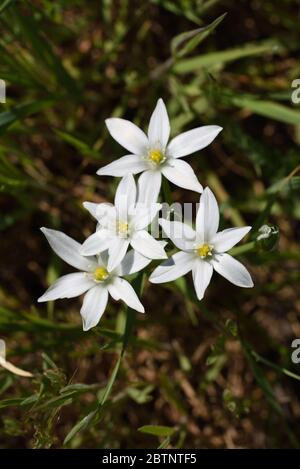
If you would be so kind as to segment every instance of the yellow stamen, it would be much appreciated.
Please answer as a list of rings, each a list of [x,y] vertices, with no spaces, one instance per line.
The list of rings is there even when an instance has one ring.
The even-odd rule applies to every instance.
[[[103,281],[107,279],[109,275],[107,269],[103,267],[99,267],[95,269],[93,276],[94,276],[94,280],[99,281]]]
[[[127,222],[125,222],[119,221],[117,225],[117,228],[118,234],[124,235],[128,234],[128,228],[129,226]]]
[[[202,258],[205,258],[209,256],[212,256],[212,252],[213,246],[210,245],[206,243],[204,243],[204,244],[197,248],[196,251],[198,255]]]
[[[149,151],[148,156],[151,161],[152,162],[158,165],[162,163],[165,159],[165,157],[163,153],[160,149],[153,149]]]

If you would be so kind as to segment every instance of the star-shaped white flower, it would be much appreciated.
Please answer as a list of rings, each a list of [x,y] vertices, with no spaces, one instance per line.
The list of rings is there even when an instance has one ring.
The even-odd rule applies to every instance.
[[[151,261],[133,250],[129,251],[124,258],[121,264],[111,271],[107,265],[107,253],[103,253],[99,256],[85,257],[80,254],[81,245],[77,242],[62,232],[45,228],[41,228],[54,252],[67,263],[81,272],[72,273],[65,275],[56,280],[38,300],[40,302],[50,301],[63,298],[73,298],[85,293],[82,307],[80,312],[83,322],[83,330],[87,331],[91,328],[97,325],[105,310],[108,300],[109,293],[114,300],[122,300],[130,307],[139,312],[144,313],[144,308],[131,285],[124,279],[120,277],[135,273],[141,270]]]
[[[159,99],[150,120],[148,131],[148,136],[138,127],[130,121],[119,118],[110,118],[106,120],[107,128],[114,139],[131,153],[109,164],[98,170],[97,175],[123,176],[129,173],[134,174],[143,173],[140,177],[140,181],[146,192],[150,192],[156,201],[160,190],[162,175],[179,187],[199,192],[203,190],[191,166],[180,158],[201,150],[211,143],[222,129],[221,127],[214,125],[202,126],[183,133],[175,137],[168,143],[170,132],[170,124],[166,108],[163,100]]]
[[[160,221],[161,226],[166,234],[181,251],[175,254],[154,270],[149,279],[153,283],[162,283],[172,281],[192,271],[194,284],[197,296],[200,301],[203,298],[205,291],[209,284],[214,270],[224,277],[232,283],[238,286],[248,288],[253,287],[253,282],[247,269],[238,261],[226,252],[236,244],[250,231],[251,227],[233,228],[228,229],[218,232],[219,222],[219,211],[216,199],[210,189],[207,187],[200,198],[200,202],[196,218],[196,230],[189,226],[180,222],[172,222],[162,219]]]
[[[146,230],[147,226],[151,223],[161,207],[162,204],[152,203],[148,206],[144,203],[140,203],[140,196],[137,192],[136,183],[131,173],[121,179],[116,192],[114,205],[105,203],[101,204],[97,204],[88,202],[83,203],[85,207],[99,222],[96,232],[91,235],[83,244],[81,250],[81,254],[87,256],[97,254],[108,249],[109,254],[108,265],[108,270],[113,270],[123,259],[128,249],[129,245],[140,254],[150,259],[162,259],[167,258],[164,248],[165,243],[155,240]]]

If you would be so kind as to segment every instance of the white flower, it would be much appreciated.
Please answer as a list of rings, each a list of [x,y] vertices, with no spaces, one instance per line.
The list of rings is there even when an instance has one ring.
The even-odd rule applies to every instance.
[[[202,299],[212,277],[213,269],[232,283],[238,286],[248,288],[253,287],[253,282],[249,273],[243,265],[226,252],[236,244],[250,231],[251,227],[236,228],[232,228],[217,232],[219,224],[219,211],[216,199],[210,189],[207,187],[200,198],[200,202],[196,220],[196,232],[192,228],[180,222],[172,222],[161,219],[160,223],[165,233],[181,251],[175,254],[165,262],[155,269],[149,279],[153,283],[162,283],[172,281],[192,271],[194,284],[198,300]]]
[[[124,279],[121,276],[132,274],[141,270],[149,264],[150,260],[132,250],[128,252],[119,266],[112,270],[108,269],[107,264],[107,257],[106,253],[102,253],[99,257],[83,257],[80,253],[81,245],[77,242],[62,232],[45,228],[41,228],[54,252],[66,262],[80,271],[62,276],[52,285],[48,289],[37,301],[41,302],[55,300],[61,298],[73,298],[85,293],[82,307],[80,312],[83,322],[83,329],[86,331],[97,325],[105,310],[108,300],[109,293],[115,300],[122,300],[130,307],[139,312],[144,313],[144,308],[131,285]]]
[[[107,128],[114,139],[131,153],[109,164],[98,170],[97,175],[123,176],[128,173],[135,174],[143,172],[140,178],[140,182],[145,192],[153,194],[153,198],[157,200],[161,184],[161,177],[162,173],[169,181],[182,188],[202,192],[202,187],[190,165],[179,159],[204,148],[210,144],[222,129],[221,127],[214,125],[202,126],[178,135],[168,143],[170,132],[170,124],[166,108],[163,100],[159,99],[150,120],[148,131],[148,136],[139,128],[129,121],[119,118],[111,118],[106,120]]]
[[[96,232],[89,237],[83,244],[81,250],[81,254],[87,256],[97,254],[108,249],[109,254],[108,265],[108,269],[111,271],[122,261],[128,249],[129,245],[137,252],[150,259],[160,259],[167,258],[164,248],[165,243],[160,242],[154,239],[146,230],[147,226],[151,223],[155,216],[161,208],[161,204],[152,203],[148,206],[140,202],[134,178],[130,173],[123,177],[118,186],[115,196],[115,205],[107,204],[98,204],[87,202],[84,203],[85,208],[98,220],[99,224]]]

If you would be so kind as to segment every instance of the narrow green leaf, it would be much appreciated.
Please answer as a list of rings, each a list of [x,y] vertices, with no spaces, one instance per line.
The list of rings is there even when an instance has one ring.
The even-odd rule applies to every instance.
[[[87,143],[71,134],[67,132],[58,129],[54,129],[55,133],[64,141],[79,151],[84,155],[90,156],[99,159],[100,157],[99,153],[91,148]]]
[[[115,365],[112,373],[105,389],[105,391],[101,400],[99,404],[99,406],[98,410],[103,406],[109,396],[114,383],[118,373],[120,366],[122,358],[122,354],[120,354],[117,361]]]
[[[55,408],[59,408],[66,405],[70,405],[73,401],[72,397],[68,395],[65,395],[61,396],[57,396],[50,399],[35,407],[35,410],[39,411],[45,409]]]
[[[279,48],[278,44],[272,40],[257,44],[247,44],[242,47],[216,52],[205,54],[191,58],[178,61],[174,64],[173,69],[174,73],[182,74],[196,72],[203,68],[218,66],[248,57],[257,55],[261,55],[265,53],[269,53],[273,54],[278,52]]]
[[[252,349],[252,354],[256,361],[259,362],[260,362],[282,373],[291,378],[296,379],[294,380],[300,381],[300,375],[297,374],[283,367],[277,365],[273,363],[269,360],[263,357],[253,350]]]
[[[139,428],[138,429],[139,432],[161,437],[167,437],[171,436],[177,431],[176,428],[168,427],[169,426],[151,425],[146,425]]]
[[[0,115],[0,133],[14,123],[40,111],[52,105],[54,100],[41,100],[19,105],[7,111],[2,112]]]
[[[3,408],[14,406],[17,406],[23,403],[24,398],[8,398],[10,399],[5,399],[0,401],[0,409]]]
[[[152,400],[151,392],[153,391],[154,387],[153,385],[148,385],[141,389],[139,388],[133,387],[129,387],[126,392],[133,400],[139,404],[143,404]]]
[[[65,445],[79,432],[83,430],[89,426],[97,415],[97,409],[88,414],[75,425],[67,435],[64,440],[63,444]]]
[[[0,14],[3,13],[4,10],[10,5],[16,2],[18,0],[6,0],[1,4],[0,9]]]
[[[20,35],[33,49],[36,57],[46,66],[50,73],[55,74],[57,85],[65,88],[67,92],[72,94],[75,100],[77,97],[79,92],[79,88],[76,82],[67,71],[62,63],[61,59],[54,52],[52,46],[45,36],[42,35],[38,22],[33,15],[25,15],[15,7],[11,11],[13,20],[18,23],[20,30]]]
[[[249,363],[255,378],[258,384],[261,388],[265,394],[266,398],[271,406],[278,415],[282,415],[283,413],[282,409],[275,396],[272,387],[266,378],[263,372],[259,366],[257,361],[254,357],[253,352],[249,344],[241,340],[241,344]]]
[[[168,435],[168,437],[166,437],[158,447],[158,449],[163,449],[167,448],[167,447],[170,443],[171,439]]]
[[[300,189],[300,176],[294,176],[296,177],[289,178],[285,178],[275,182],[274,184],[267,189],[267,193],[272,194],[276,194],[281,191],[286,192],[299,191]]]
[[[190,52],[198,45],[210,35],[223,20],[227,14],[226,12],[211,23],[206,26],[182,33],[173,38],[171,42],[171,49],[172,55],[178,57],[182,57]]]
[[[282,104],[270,101],[256,99],[248,97],[238,96],[232,97],[232,103],[236,106],[240,108],[244,108],[249,110],[256,114],[266,117],[288,124],[296,125],[300,125],[300,111],[292,108],[287,107]]]
[[[61,394],[69,394],[67,395],[73,394],[77,394],[92,391],[99,388],[99,385],[97,384],[92,384],[90,385],[82,383],[76,383],[63,387],[60,391]]]
[[[114,383],[118,374],[122,359],[124,355],[127,346],[130,340],[131,335],[134,323],[136,312],[130,308],[127,308],[127,313],[126,320],[125,329],[123,337],[123,343],[121,351],[112,372],[103,394],[101,398],[95,411],[94,411],[84,418],[73,427],[64,440],[64,444],[66,444],[79,432],[83,430],[89,426],[93,421],[95,417],[99,418],[102,410],[111,392]],[[139,273],[133,281],[133,286],[139,294],[142,292],[144,276],[143,273]]]

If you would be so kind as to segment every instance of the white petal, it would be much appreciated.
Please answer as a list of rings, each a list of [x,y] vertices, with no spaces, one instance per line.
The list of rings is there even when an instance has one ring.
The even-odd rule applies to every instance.
[[[164,262],[154,270],[148,280],[153,283],[162,283],[172,281],[187,274],[193,267],[195,262],[195,258],[193,254],[184,252],[178,252]]]
[[[215,256],[212,261],[214,269],[221,275],[232,283],[238,286],[248,288],[253,287],[253,282],[251,277],[247,269],[242,264],[227,253],[222,253]]]
[[[144,203],[149,206],[154,203],[156,203],[158,198],[161,186],[161,181],[162,177],[160,171],[149,170],[142,173],[138,180],[138,203]]]
[[[115,206],[117,210],[120,221],[128,223],[128,215],[130,208],[134,207],[136,200],[136,193],[137,193],[135,180],[132,174],[128,174],[122,178],[117,188],[115,196]]]
[[[168,258],[163,247],[160,243],[151,236],[148,232],[144,230],[139,231],[135,232],[131,240],[131,244],[132,248],[139,252],[141,254],[151,259],[159,259]]]
[[[98,264],[100,267],[104,267],[107,268],[107,265],[109,256],[108,252],[110,251],[106,250],[100,253],[99,252],[98,259]]]
[[[148,169],[149,165],[138,155],[126,155],[111,163],[106,165],[98,170],[97,173],[99,175],[106,175],[110,176],[121,177],[129,173],[133,174],[137,174]]]
[[[107,305],[108,297],[108,293],[107,288],[99,285],[93,287],[90,291],[88,291],[84,298],[82,307],[80,313],[82,317],[83,323],[83,330],[86,331],[97,325],[101,318],[104,312]]]
[[[110,248],[109,249],[109,257],[107,266],[107,270],[110,272],[113,270],[120,264],[124,257],[128,248],[129,244],[129,240],[125,238],[122,238],[116,237],[111,244]]]
[[[204,295],[205,291],[209,284],[212,276],[213,270],[213,266],[208,262],[200,259],[196,261],[196,262],[193,269],[193,280],[196,293],[199,300],[203,300],[202,299]]]
[[[196,234],[192,227],[178,221],[171,222],[164,219],[160,219],[159,222],[162,227],[164,232],[168,238],[170,238],[176,247],[184,251],[191,250],[194,248],[195,238]]]
[[[0,356],[0,366],[4,368],[14,374],[19,376],[26,377],[33,377],[33,374],[29,372],[17,367],[13,364]]]
[[[196,228],[197,234],[200,243],[207,242],[211,242],[211,240],[215,235],[218,229],[219,223],[219,210],[217,202],[215,197],[211,190],[207,186],[200,198],[200,202],[197,214],[196,221]]]
[[[226,229],[218,233],[212,238],[211,242],[216,252],[225,252],[232,248],[235,245],[251,230],[250,226],[239,228],[234,228]]]
[[[85,273],[81,272],[73,273],[61,277],[52,284],[48,289],[37,301],[40,302],[55,300],[61,298],[72,298],[80,295],[89,289],[93,287],[94,283],[91,279],[89,279]]]
[[[127,120],[119,118],[108,118],[105,122],[110,133],[113,138],[121,145],[129,151],[134,154],[139,155],[143,155],[148,145],[148,140],[146,135],[141,129],[131,122]]]
[[[83,257],[80,251],[82,246],[76,241],[62,232],[56,230],[48,229],[43,227],[41,230],[46,237],[51,247],[55,253],[67,263],[77,269],[85,271],[90,271],[96,263],[96,259],[92,258]]]
[[[88,255],[97,254],[109,248],[114,239],[112,233],[104,229],[100,229],[88,237],[81,247],[81,251],[82,255]]]
[[[202,192],[203,189],[196,176],[191,166],[183,160],[178,160],[171,158],[166,165],[162,167],[162,174],[170,181],[174,184],[182,188],[198,192]]]
[[[161,209],[162,205],[157,203],[153,203],[151,206],[147,207],[143,204],[144,205],[138,204],[138,205],[132,217],[131,218],[131,222],[137,231],[146,228],[153,220],[159,211]]]
[[[161,97],[157,102],[156,106],[152,114],[149,125],[148,131],[148,135],[150,146],[155,147],[156,145],[160,148],[164,149],[168,141],[170,133],[170,125],[167,111],[164,103]]]
[[[96,215],[97,209],[99,205],[100,204],[96,203],[85,201],[87,202],[83,202],[83,205],[86,210],[88,210],[91,215],[95,218],[96,218]]]
[[[112,282],[108,286],[109,292],[114,299],[117,300],[121,299],[131,308],[139,312],[144,313],[144,308],[132,286],[124,279],[117,277],[115,277]]]
[[[111,219],[115,219],[116,215],[116,210],[113,204],[109,203],[100,203],[84,202],[83,205],[85,209],[89,211],[89,212],[94,218],[103,223],[104,219],[110,218]]]
[[[115,268],[114,272],[119,276],[123,276],[132,274],[138,272],[146,267],[152,260],[142,255],[133,249],[126,253],[126,254],[120,265]]]
[[[196,128],[181,134],[172,139],[168,146],[168,152],[171,156],[175,158],[179,158],[193,153],[204,148],[210,144],[216,137],[223,128],[215,125],[209,125]]]

